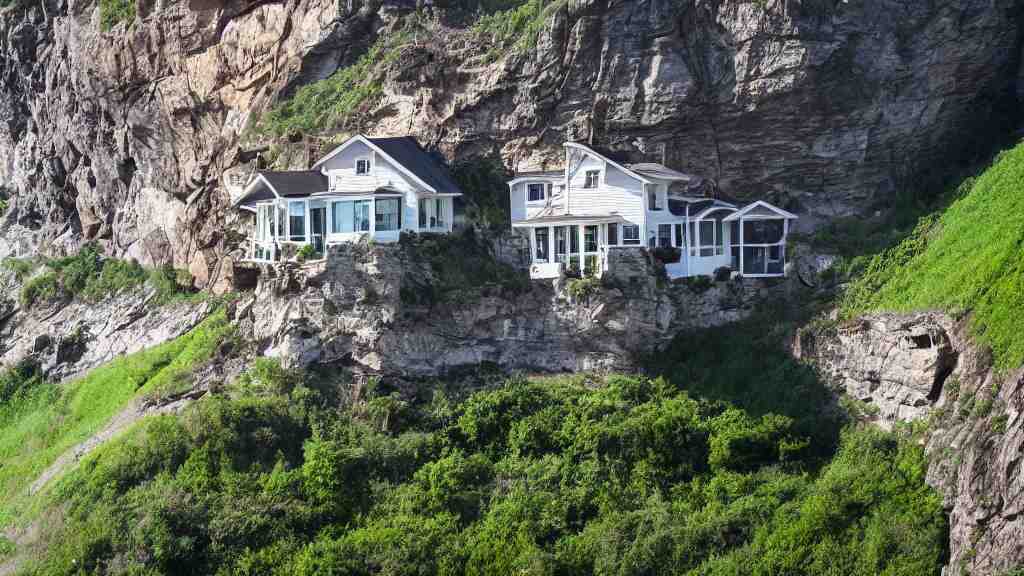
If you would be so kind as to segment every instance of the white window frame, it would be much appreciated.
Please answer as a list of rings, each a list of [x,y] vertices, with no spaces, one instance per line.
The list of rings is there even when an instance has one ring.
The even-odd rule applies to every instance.
[[[548,184],[543,182],[526,182],[526,200],[528,204],[540,204],[546,202],[548,195]],[[533,201],[530,197],[530,188],[533,186],[540,186],[542,191],[541,198]]]
[[[622,246],[640,246],[642,242],[640,235],[640,225],[629,223],[625,223],[620,226],[619,230],[620,236],[619,240]],[[634,238],[627,238],[626,230],[628,229],[635,230],[636,234]]]
[[[584,171],[584,180],[583,189],[596,189],[600,187],[601,175],[601,169],[590,169]],[[592,182],[590,178],[592,174],[595,175]]]
[[[663,209],[660,203],[660,196],[657,189],[657,186],[650,184],[645,184],[644,186],[648,196],[648,209],[652,211],[662,211]]]
[[[366,176],[371,175],[373,168],[372,162],[369,156],[362,156],[356,158],[354,164],[354,174],[358,176]],[[361,162],[365,162],[366,168],[366,172],[360,172],[359,168]]]

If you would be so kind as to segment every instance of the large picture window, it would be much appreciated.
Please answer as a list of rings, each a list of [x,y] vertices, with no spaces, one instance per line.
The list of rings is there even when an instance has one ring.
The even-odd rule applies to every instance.
[[[384,198],[375,200],[375,231],[398,231],[401,227],[401,201],[397,198]]]
[[[448,225],[447,220],[448,198],[425,198],[418,201],[418,210],[419,214],[418,221],[420,229],[446,229]]]
[[[370,200],[360,200],[358,201],[341,201],[332,203],[332,233],[338,234],[343,233],[370,232]]]

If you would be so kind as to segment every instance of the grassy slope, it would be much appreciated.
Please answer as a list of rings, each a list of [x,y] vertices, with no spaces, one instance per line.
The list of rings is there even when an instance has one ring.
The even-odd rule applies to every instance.
[[[141,393],[155,392],[172,387],[187,369],[211,357],[217,346],[232,329],[221,311],[210,317],[186,335],[147,350],[119,358],[89,373],[81,379],[66,385],[42,384],[20,394],[0,405],[0,526],[15,521],[30,503],[27,493],[29,484],[64,452],[93,435],[132,399]]]
[[[1024,363],[1024,332],[1020,328],[1020,314],[1024,307],[1024,143],[1001,154],[990,168],[968,186],[961,187],[966,192],[937,217],[926,217],[905,241],[874,258],[844,297],[843,311],[846,318],[870,311],[910,311],[936,308],[959,314],[970,312],[975,335],[982,342],[992,347],[998,366],[1011,369]]]

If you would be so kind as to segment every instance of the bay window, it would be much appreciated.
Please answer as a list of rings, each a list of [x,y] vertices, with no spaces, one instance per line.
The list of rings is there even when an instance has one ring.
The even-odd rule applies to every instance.
[[[358,200],[356,201],[338,201],[332,203],[332,233],[338,234],[345,233],[370,232],[370,200]]]

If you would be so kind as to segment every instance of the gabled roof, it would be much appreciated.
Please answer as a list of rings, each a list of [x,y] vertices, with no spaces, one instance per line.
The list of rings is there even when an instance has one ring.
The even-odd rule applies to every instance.
[[[568,147],[578,148],[608,163],[629,175],[644,183],[652,183],[650,179],[628,168],[623,164],[612,159],[611,156],[622,158],[621,153],[615,153],[607,151],[603,153],[596,150],[594,148],[578,142],[566,142],[563,146]]]
[[[430,191],[437,193],[454,193],[461,194],[459,187],[452,179],[446,166],[432,154],[423,149],[415,139],[409,136],[378,138],[370,138],[360,135],[356,135],[335,148],[316,163],[312,168],[316,169],[356,141],[363,143],[395,164],[397,168]]]
[[[725,221],[734,221],[744,217],[751,218],[767,218],[798,219],[797,215],[777,207],[763,200],[759,200],[746,206],[737,212],[726,218]],[[776,216],[751,216],[749,213],[758,208],[762,208],[774,214]]]

